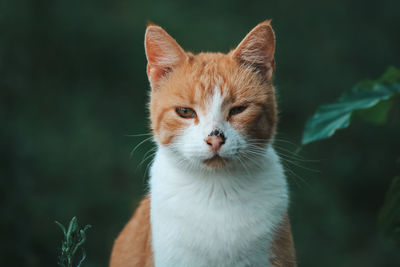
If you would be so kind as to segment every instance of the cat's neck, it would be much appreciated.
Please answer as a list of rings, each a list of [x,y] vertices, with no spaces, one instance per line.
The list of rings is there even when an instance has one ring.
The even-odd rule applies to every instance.
[[[159,146],[151,171],[151,188],[154,190],[161,189],[165,192],[192,192],[194,197],[197,193],[201,199],[206,194],[211,194],[218,198],[220,194],[228,198],[241,199],[248,196],[245,192],[262,192],[279,189],[286,190],[286,180],[284,176],[283,169],[278,157],[271,146],[267,147],[264,155],[251,163],[246,164],[238,162],[229,168],[218,170],[208,170],[203,167],[196,168],[189,163],[179,160],[169,149]],[[286,197],[286,191],[283,195]]]
[[[263,159],[263,166],[244,169],[238,168],[231,172],[216,171],[211,173],[182,166],[167,149],[160,147],[151,169],[150,189],[151,199],[151,216],[153,239],[153,247],[156,265],[163,266],[210,266],[210,261],[216,266],[269,266],[270,242],[273,232],[282,220],[288,206],[288,195],[286,181],[279,159],[272,148],[268,148]]]

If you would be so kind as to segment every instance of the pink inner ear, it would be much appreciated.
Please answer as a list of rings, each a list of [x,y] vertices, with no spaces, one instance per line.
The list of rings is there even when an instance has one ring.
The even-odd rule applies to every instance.
[[[163,51],[162,50],[160,46],[153,40],[151,40],[147,39],[145,43],[147,60],[148,60],[149,64],[153,64],[157,65],[157,62],[162,54]]]
[[[147,71],[148,77],[152,85],[154,87],[165,74],[174,68],[184,60],[185,56],[183,49],[179,45],[171,36],[160,27],[155,25],[149,25],[146,31],[145,40],[145,44],[146,54],[148,62]]]
[[[162,63],[162,59],[163,55],[163,51],[159,45],[151,41],[147,40],[146,41],[146,49],[148,62],[147,69],[147,74],[149,78],[150,82],[154,83],[158,82],[160,78],[161,78],[165,75],[169,68],[167,66],[163,66]]]
[[[275,37],[269,21],[266,21],[256,26],[244,39],[238,46],[233,53],[234,58],[235,58],[241,63],[245,64],[252,65],[261,71],[267,78],[271,78],[275,67],[274,57]]]
[[[163,77],[169,70],[169,68],[168,67],[158,66],[153,66],[149,63],[147,66],[147,74],[149,78],[150,81],[154,83],[155,82],[159,81],[159,79]]]

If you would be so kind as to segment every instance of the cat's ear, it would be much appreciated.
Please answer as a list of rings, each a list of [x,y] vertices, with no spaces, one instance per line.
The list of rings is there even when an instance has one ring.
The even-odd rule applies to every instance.
[[[241,64],[248,66],[253,67],[268,79],[271,79],[274,71],[275,65],[274,57],[275,43],[275,35],[273,29],[272,30],[270,19],[259,24],[249,32],[246,36],[232,53],[232,57],[236,60]]]
[[[158,81],[163,77],[170,71],[184,61],[186,57],[186,55],[184,51],[174,39],[163,29],[161,27],[154,24],[148,24],[145,35],[145,47],[146,55],[148,63],[147,68],[147,74],[150,82],[153,88],[157,85]]]

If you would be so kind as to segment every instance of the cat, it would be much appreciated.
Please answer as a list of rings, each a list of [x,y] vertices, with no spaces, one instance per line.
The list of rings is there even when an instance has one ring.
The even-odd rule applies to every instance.
[[[151,127],[157,147],[156,155],[150,171],[150,192],[142,201],[131,219],[115,241],[110,260],[110,267],[204,267],[208,266],[229,267],[259,266],[296,267],[295,253],[288,215],[288,188],[282,165],[272,146],[277,122],[277,108],[273,84],[275,37],[270,21],[264,21],[251,30],[236,48],[228,53],[204,53],[194,54],[187,52],[161,27],[154,24],[147,25],[145,37],[145,49],[148,63],[147,72],[151,88],[150,113]]]

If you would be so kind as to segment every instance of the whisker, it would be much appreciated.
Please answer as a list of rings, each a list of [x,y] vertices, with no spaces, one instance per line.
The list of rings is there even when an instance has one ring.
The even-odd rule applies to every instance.
[[[238,158],[237,158],[243,167],[244,167],[245,171],[249,177],[251,176],[249,170],[248,171],[247,167],[241,159],[239,156]]]
[[[153,148],[152,150],[150,150],[147,152],[146,153],[144,157],[140,163],[138,165],[136,169],[136,170],[140,167],[149,159],[155,156],[156,152]]]
[[[307,183],[305,179],[300,176],[290,169],[290,167],[284,164],[285,168],[285,170],[291,172],[289,173],[293,175],[293,178],[297,178],[298,179],[310,189],[312,189],[312,187]],[[298,186],[300,185],[296,182],[296,179],[294,179],[294,180]],[[288,177],[290,177],[289,175]]]
[[[254,159],[256,158],[253,158],[249,155],[245,156],[247,155],[245,154],[240,155],[242,156],[253,163],[257,168],[261,169],[264,167],[259,163],[261,162],[258,162]]]
[[[153,159],[148,163],[143,176],[143,183],[144,181],[144,180],[147,175],[148,171],[150,167],[153,163],[155,158],[151,158]]]
[[[286,158],[281,155],[280,154],[280,158],[284,161],[298,167],[303,169],[306,170],[310,171],[311,172],[318,173],[322,172],[319,170],[313,169],[303,166],[299,164],[294,161],[290,160]]]
[[[318,160],[306,159],[302,156],[298,154],[301,148],[302,147],[300,147],[289,141],[285,140],[281,139],[283,140],[276,139],[279,141],[283,141],[283,142],[291,144],[297,147],[298,149],[295,151],[285,148],[275,143],[274,142],[273,147],[277,150],[279,150],[287,152],[288,154],[285,153],[285,156],[294,160],[305,162],[321,162]],[[248,139],[250,146],[264,145],[265,143],[265,141],[261,139]]]
[[[300,146],[295,143],[281,138],[275,138],[277,137],[273,138],[273,142],[276,142],[274,141],[279,142],[289,144],[297,148]]]
[[[151,153],[156,151],[157,149],[156,145],[155,147],[154,147],[150,149],[145,153],[143,157],[145,157],[149,154],[151,154]]]
[[[300,155],[296,154],[296,152],[294,152],[288,149],[283,148],[278,146],[274,146],[274,147],[276,150],[280,150],[284,151],[288,153],[291,153],[291,155],[285,155],[287,156],[291,156],[291,157],[296,159],[300,161],[309,162],[321,162],[318,160],[312,160],[306,159]]]
[[[125,135],[123,136],[130,137],[134,137],[145,136],[149,136],[153,134],[151,133],[143,133],[141,134],[135,134],[129,135]]]
[[[150,141],[153,137],[151,136],[143,140],[138,144],[134,147],[130,154],[130,157],[133,157],[134,152],[143,144],[146,142]]]

